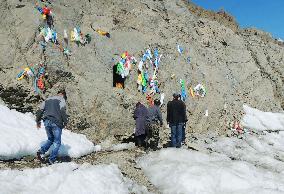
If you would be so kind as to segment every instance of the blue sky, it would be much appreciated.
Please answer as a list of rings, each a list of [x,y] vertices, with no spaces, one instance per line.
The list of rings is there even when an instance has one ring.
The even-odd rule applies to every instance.
[[[191,0],[196,4],[204,8],[216,11],[222,8],[228,12],[236,18],[241,27],[255,27],[262,30],[269,32],[274,36],[272,37],[284,39],[284,0]]]

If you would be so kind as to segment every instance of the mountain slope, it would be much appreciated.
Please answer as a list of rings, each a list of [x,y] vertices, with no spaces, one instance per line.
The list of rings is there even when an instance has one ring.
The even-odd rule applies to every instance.
[[[203,98],[188,98],[186,102],[189,116],[188,131],[204,132],[208,130],[223,133],[233,121],[240,119],[242,114],[242,105],[245,103],[266,111],[280,111],[284,105],[282,88],[283,82],[283,59],[284,49],[265,33],[257,30],[249,29],[239,29],[233,20],[225,14],[211,14],[207,11],[181,0],[166,0],[152,1],[148,0],[116,1],[83,0],[55,1],[50,5],[55,16],[54,24],[61,42],[64,29],[70,30],[79,25],[83,33],[90,33],[92,37],[91,43],[81,47],[71,42],[72,56],[67,60],[58,49],[49,43],[46,50],[46,60],[41,55],[41,49],[39,45],[38,28],[42,21],[41,17],[36,9],[33,1],[1,1],[0,43],[0,81],[1,85],[0,96],[4,102],[13,107],[23,111],[34,110],[41,100],[53,93],[61,86],[65,86],[68,94],[68,108],[73,128],[83,130],[87,133],[94,134],[95,139],[105,138],[110,134],[118,134],[131,133],[134,126],[132,111],[137,101],[141,100],[146,104],[146,97],[137,91],[136,87],[137,73],[137,65],[133,69],[130,76],[126,81],[126,89],[120,90],[112,87],[112,65],[119,60],[120,53],[127,51],[139,60],[147,48],[158,48],[162,56],[159,74],[160,90],[165,93],[165,103],[171,100],[173,91],[180,91],[179,79],[185,79],[187,88],[194,87],[199,83],[204,84],[207,90],[207,95]],[[47,93],[36,96],[32,90],[32,81],[21,80],[17,81],[14,77],[28,64],[35,64],[42,61],[46,64],[51,86],[47,89]],[[111,35],[111,39],[101,36],[93,30],[98,28],[109,31]],[[184,51],[180,56],[177,51],[177,45],[183,46]],[[16,9],[17,4],[26,5]],[[167,107],[163,106],[161,111],[165,112]],[[206,109],[210,115],[205,116]],[[191,60],[189,64],[187,60],[189,56]],[[171,79],[172,73],[176,76]]]

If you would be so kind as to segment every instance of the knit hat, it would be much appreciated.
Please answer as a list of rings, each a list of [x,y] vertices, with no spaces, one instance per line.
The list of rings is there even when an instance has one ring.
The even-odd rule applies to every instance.
[[[181,97],[180,96],[180,94],[175,92],[173,94],[174,99],[175,98]]]
[[[64,99],[67,100],[67,97],[65,89],[61,88],[63,89],[59,89],[57,93],[60,94],[62,94]]]

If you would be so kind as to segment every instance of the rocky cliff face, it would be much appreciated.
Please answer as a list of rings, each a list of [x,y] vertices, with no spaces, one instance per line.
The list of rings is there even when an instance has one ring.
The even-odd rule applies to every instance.
[[[180,91],[179,79],[185,79],[187,89],[201,83],[207,88],[207,95],[203,98],[196,98],[188,97],[186,101],[189,120],[188,131],[200,132],[213,131],[223,134],[233,121],[238,120],[242,114],[242,107],[244,103],[265,111],[281,111],[284,106],[283,80],[284,48],[266,33],[252,29],[240,29],[232,17],[225,13],[212,13],[197,7],[183,0],[148,0],[114,1],[108,0],[102,1],[96,0],[90,1],[84,0],[78,1],[72,0],[52,1],[48,4],[55,16],[54,26],[58,34],[59,41],[63,41],[63,33],[64,29],[70,30],[79,25],[82,32],[91,34],[92,39],[91,43],[84,46],[78,46],[73,43],[69,43],[72,54],[68,60],[53,44],[48,43],[46,50],[46,57],[42,56],[42,51],[39,45],[39,33],[38,29],[42,22],[41,16],[35,8],[34,1],[26,0],[1,0],[0,5],[0,98],[11,107],[23,111],[34,111],[38,104],[47,96],[53,94],[60,87],[64,86],[68,94],[68,109],[73,129],[82,130],[89,134],[94,134],[93,139],[103,139],[111,135],[118,134],[131,133],[134,127],[132,113],[135,103],[139,100],[146,103],[146,97],[136,90],[137,66],[133,67],[124,90],[112,88],[112,66],[118,60],[121,53],[127,51],[139,60],[146,49],[158,48],[162,56],[160,65],[159,78],[161,91],[165,93],[165,103],[171,100],[173,91]],[[48,83],[47,93],[36,96],[32,88],[32,80],[24,79],[19,82],[16,78],[17,74],[28,64],[36,64],[41,62],[45,63],[48,74]],[[93,30],[99,28],[110,32],[112,38],[107,38],[98,34]],[[185,50],[180,56],[177,51],[177,45],[181,45]],[[161,109],[166,113],[166,106]],[[204,116],[207,109],[208,117]],[[172,73],[176,76],[171,79]]]

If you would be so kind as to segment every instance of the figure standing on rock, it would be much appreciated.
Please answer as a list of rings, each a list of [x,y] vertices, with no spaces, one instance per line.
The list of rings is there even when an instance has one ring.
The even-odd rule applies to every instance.
[[[44,7],[40,7],[38,3],[36,1],[35,6],[36,4],[36,9],[41,13],[43,18],[45,22],[45,25],[50,28],[54,28],[54,24],[52,23],[54,23],[53,16],[51,9],[49,8],[45,5]]]
[[[173,94],[173,100],[167,103],[167,122],[169,125],[171,129],[171,146],[173,147],[180,148],[183,138],[183,127],[184,125],[187,121],[186,110],[186,106],[184,102],[179,99],[180,97],[180,95],[176,93]]]
[[[156,150],[158,149],[159,138],[159,134],[160,128],[163,124],[162,115],[160,108],[160,100],[156,99],[154,101],[154,105],[150,105],[150,106],[148,109],[148,114],[146,122],[146,136],[147,134],[146,141],[146,147],[151,149],[155,151]]]
[[[113,68],[113,87],[119,88],[122,89],[126,88],[125,87],[125,83],[124,85],[125,80],[125,76],[124,78],[121,74],[118,73],[119,63],[118,63],[114,65]]]
[[[41,147],[39,151],[38,149],[37,155],[38,159],[42,162],[46,162],[47,163],[52,164],[56,161],[59,149],[61,145],[61,141],[62,129],[67,125],[66,102],[67,98],[65,90],[63,90],[63,89],[58,91],[58,95],[56,96],[50,97],[45,100],[41,105],[39,110],[37,111],[36,118],[37,128],[41,128],[41,119],[42,121],[43,119],[46,132],[48,139]],[[44,155],[49,149],[54,143],[54,145],[53,150],[52,150],[50,155],[48,161],[44,161],[43,157]]]
[[[136,108],[135,108],[133,117],[135,121],[135,138],[136,146],[141,147],[145,147],[146,129],[146,120],[148,113],[148,111],[146,107],[140,102],[139,101],[136,105]]]

